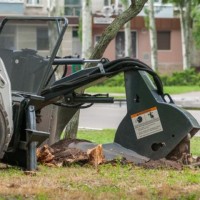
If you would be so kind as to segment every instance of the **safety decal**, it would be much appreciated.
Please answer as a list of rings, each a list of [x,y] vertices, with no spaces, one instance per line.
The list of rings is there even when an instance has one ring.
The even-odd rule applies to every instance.
[[[132,120],[136,135],[137,139],[140,139],[159,132],[163,131],[163,129],[158,112],[157,107],[152,107],[152,108],[145,110],[141,112],[136,113],[131,115]]]

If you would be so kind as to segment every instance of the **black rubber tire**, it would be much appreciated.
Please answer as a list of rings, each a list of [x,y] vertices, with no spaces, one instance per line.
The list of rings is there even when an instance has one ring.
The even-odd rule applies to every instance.
[[[2,159],[6,150],[7,150],[11,137],[9,125],[8,117],[6,112],[2,105],[0,103],[0,159]]]

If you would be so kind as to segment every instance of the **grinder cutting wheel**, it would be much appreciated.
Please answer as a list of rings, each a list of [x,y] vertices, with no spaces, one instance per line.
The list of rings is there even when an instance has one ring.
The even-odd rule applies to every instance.
[[[108,159],[112,159],[120,155],[137,163],[147,162],[150,159],[157,159],[176,156],[177,158],[181,156],[183,152],[189,152],[188,137],[188,133],[192,137],[200,128],[199,124],[193,116],[185,110],[175,105],[170,96],[164,93],[162,83],[158,75],[148,66],[144,63],[136,59],[128,58],[124,58],[112,61],[106,59],[96,60],[88,60],[77,58],[61,58],[57,56],[64,35],[67,28],[68,22],[66,18],[58,17],[27,17],[7,17],[2,22],[0,28],[0,41],[5,41],[5,35],[10,33],[12,28],[25,30],[25,24],[33,33],[31,42],[28,34],[28,38],[24,38],[26,34],[16,36],[17,39],[16,46],[9,49],[5,42],[0,43],[0,154],[0,158],[2,162],[22,167],[31,170],[36,169],[37,164],[36,155],[36,148],[50,136],[61,132],[70,121],[79,109],[89,107],[96,103],[113,103],[115,99],[105,94],[97,94],[93,95],[82,92],[87,88],[123,72],[125,83],[127,107],[127,114],[125,115],[116,132],[114,142],[109,144],[103,144],[104,153]],[[42,24],[49,32],[48,37],[53,36],[53,39],[49,38],[50,43],[48,47],[53,47],[52,51],[48,51],[49,56],[39,55],[40,51],[35,50],[36,44],[34,44],[34,38],[38,25],[40,28]],[[93,63],[94,67],[83,69],[71,75],[66,75],[66,70],[63,70],[63,75],[55,81],[55,73],[63,64],[66,69],[69,64],[82,65],[89,62]],[[39,118],[41,112],[52,104],[55,106],[62,106],[67,114],[65,123],[61,123],[60,119],[51,108]],[[75,148],[86,149],[93,144],[84,143],[74,144]],[[38,124],[46,128],[45,131],[39,128]],[[55,37],[56,31],[58,29],[58,37]],[[27,48],[23,47],[27,44]]]

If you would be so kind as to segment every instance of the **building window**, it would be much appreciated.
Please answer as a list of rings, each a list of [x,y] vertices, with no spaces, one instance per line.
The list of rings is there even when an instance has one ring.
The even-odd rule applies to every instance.
[[[49,39],[48,32],[48,28],[42,27],[38,27],[37,30],[37,50],[49,50]]]
[[[14,50],[16,49],[16,44],[15,46],[16,41],[15,38],[16,32],[16,28],[13,24],[13,26],[11,25],[7,25],[9,26],[4,26],[2,33],[0,35],[0,47],[2,48]]]
[[[123,32],[118,32],[116,36],[115,43],[116,53],[115,51],[116,55],[116,59],[121,58],[123,58],[125,55],[125,33]],[[133,31],[131,33],[132,52],[130,57],[135,58],[136,58],[136,40],[137,42],[136,33],[137,32]]]
[[[64,13],[66,16],[80,16],[81,12],[81,1],[79,0],[65,0]]]
[[[72,32],[72,36],[73,38],[77,38],[78,36],[78,30],[77,29],[73,29]]]
[[[32,5],[39,5],[40,4],[40,0],[27,0],[27,4]]]
[[[104,6],[112,6],[110,5],[115,4],[115,0],[104,0]]]
[[[110,4],[110,0],[104,0],[104,6],[109,6]]]
[[[158,31],[157,34],[157,42],[158,50],[170,50],[171,48],[171,35],[170,31]]]
[[[161,4],[162,2],[162,0],[154,0],[154,3],[158,3]]]

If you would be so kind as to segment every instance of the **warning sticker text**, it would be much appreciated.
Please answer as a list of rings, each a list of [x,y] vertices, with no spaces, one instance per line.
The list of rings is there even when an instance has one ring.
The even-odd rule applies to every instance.
[[[141,112],[136,113],[132,115],[131,116],[137,139],[140,139],[156,133],[163,131],[162,125],[160,119],[157,108],[156,107],[152,107],[152,108],[145,110]]]

